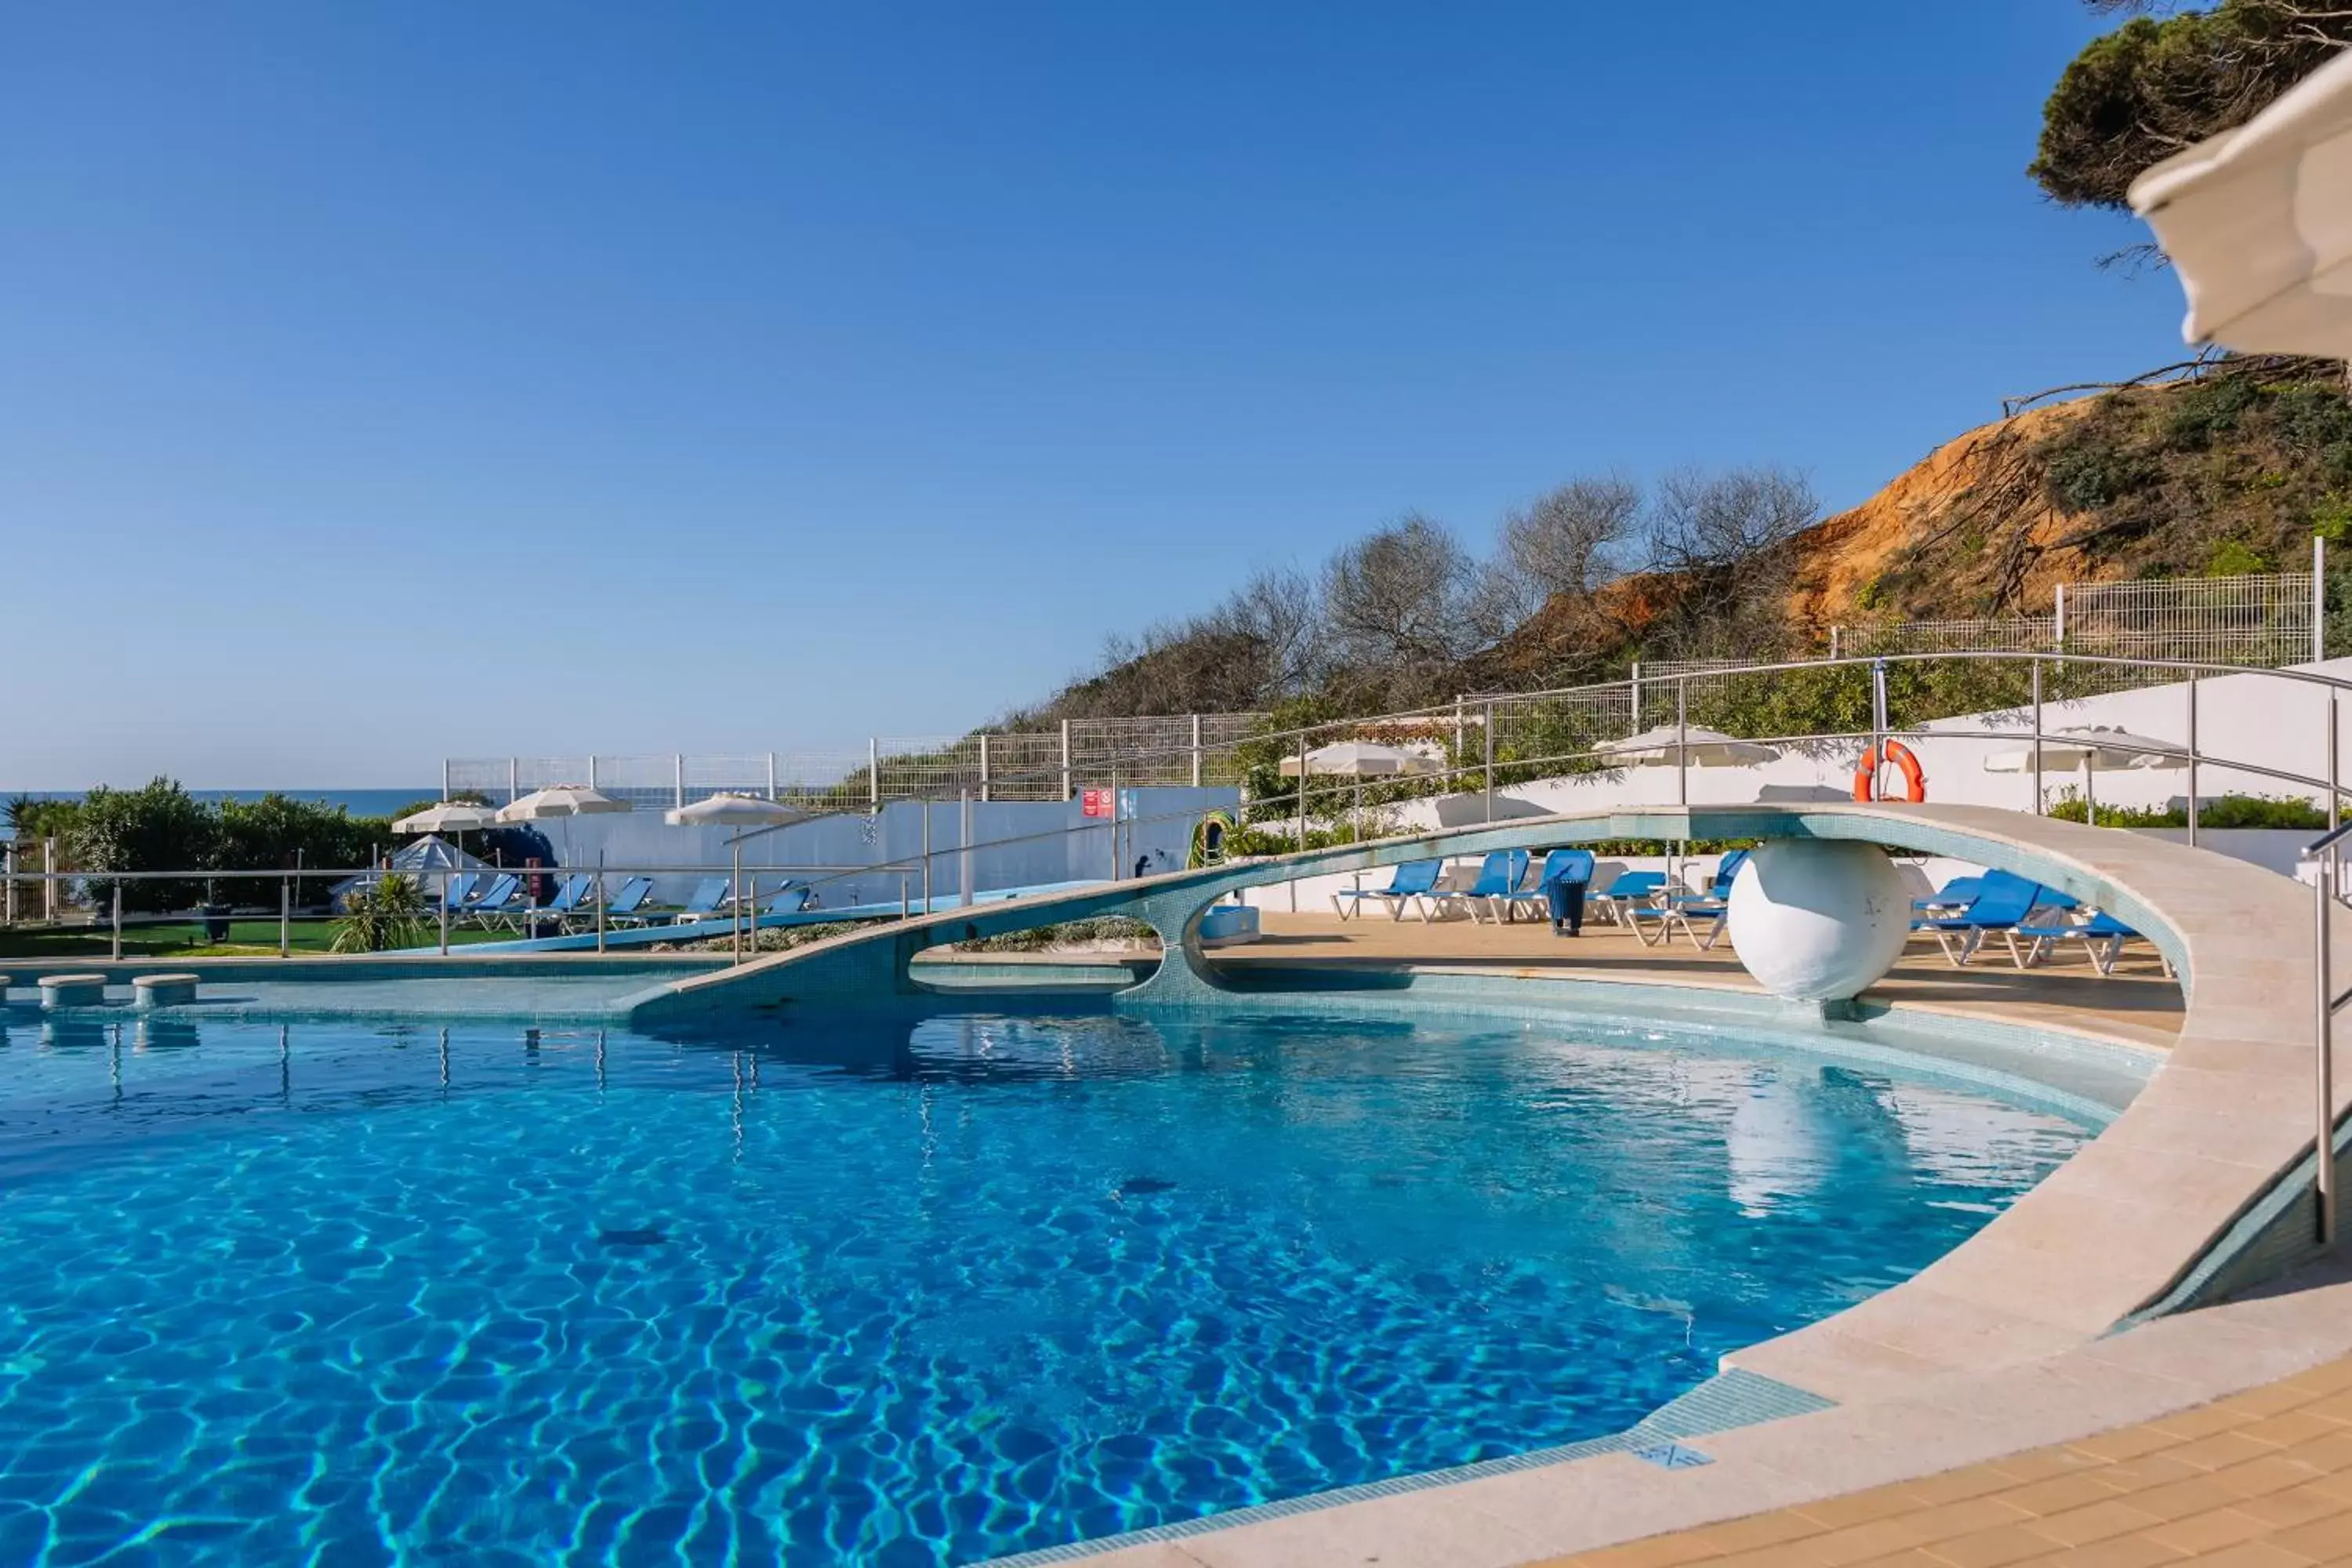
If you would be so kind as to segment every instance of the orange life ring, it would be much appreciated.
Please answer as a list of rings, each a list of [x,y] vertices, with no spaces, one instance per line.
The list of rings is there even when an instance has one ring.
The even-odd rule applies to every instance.
[[[1885,761],[1898,767],[1905,780],[1905,800],[1920,804],[1927,799],[1925,773],[1916,756],[1909,748],[1899,742],[1890,740],[1885,743]],[[1874,781],[1880,759],[1879,750],[1874,748],[1864,752],[1858,764],[1853,785],[1853,798],[1866,803],[1874,799]]]

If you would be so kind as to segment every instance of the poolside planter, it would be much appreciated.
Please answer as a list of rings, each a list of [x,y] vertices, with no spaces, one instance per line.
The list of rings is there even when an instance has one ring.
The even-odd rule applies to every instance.
[[[1206,911],[1201,918],[1197,930],[1199,942],[1204,949],[1257,942],[1261,934],[1259,911],[1254,907],[1239,905],[1218,905]]]
[[[231,922],[231,906],[226,903],[206,903],[198,907],[203,924],[205,940],[207,944],[220,944],[228,941]]]

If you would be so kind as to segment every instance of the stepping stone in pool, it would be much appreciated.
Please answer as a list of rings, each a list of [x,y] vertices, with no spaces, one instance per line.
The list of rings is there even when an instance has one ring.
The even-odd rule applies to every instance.
[[[94,1006],[103,1004],[106,976],[100,973],[77,973],[42,976],[37,982],[43,1008],[54,1008],[63,1006]]]
[[[151,1009],[195,1002],[200,977],[193,973],[139,974],[132,982],[136,1006],[142,1009]]]
[[[600,1229],[598,1233],[599,1245],[609,1247],[645,1247],[664,1244],[668,1238],[664,1231],[649,1226],[626,1229]]]
[[[1177,1184],[1171,1180],[1147,1175],[1138,1175],[1126,1178],[1114,1190],[1114,1197],[1123,1198],[1162,1193],[1173,1190]]]

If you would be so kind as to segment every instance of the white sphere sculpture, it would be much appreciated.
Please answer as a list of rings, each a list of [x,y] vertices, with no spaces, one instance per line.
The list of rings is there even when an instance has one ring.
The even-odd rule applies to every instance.
[[[1909,891],[1885,853],[1874,845],[1854,841],[1791,839],[1769,841],[1758,847],[1739,870],[1728,897],[1728,932],[1743,965],[1769,993],[1793,1000],[1825,1002],[1852,998],[1886,973],[1906,947],[1913,911]]]

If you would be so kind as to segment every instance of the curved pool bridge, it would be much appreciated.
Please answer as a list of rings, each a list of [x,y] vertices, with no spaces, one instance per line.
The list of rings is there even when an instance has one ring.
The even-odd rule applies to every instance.
[[[763,1016],[929,994],[908,967],[925,948],[1091,917],[1123,914],[1160,931],[1167,955],[1153,977],[1115,995],[1118,1006],[1241,1005],[1198,942],[1201,915],[1235,889],[1423,859],[1613,838],[1698,839],[1783,837],[1862,840],[2005,868],[2095,904],[2147,935],[2173,963],[2187,994],[2182,1029],[2160,1070],[2111,1127],[1974,1238],[1909,1281],[1819,1324],[1735,1354],[1729,1363],[1835,1400],[1867,1398],[1930,1374],[2032,1361],[2095,1338],[2137,1314],[2206,1302],[2276,1274],[2311,1254],[2315,1229],[2313,999],[2315,982],[2310,894],[2292,881],[2242,861],[2143,836],[1991,808],[1888,803],[1807,803],[1632,808],[1524,818],[1178,873],[962,910],[868,929],[635,994],[624,1005],[637,1026]],[[2343,1100],[2352,1072],[2338,1071],[2337,1151],[2344,1149]],[[2352,942],[2336,957],[2337,973],[2352,973]],[[1244,1004],[1262,1010],[1271,998],[1258,990]]]

